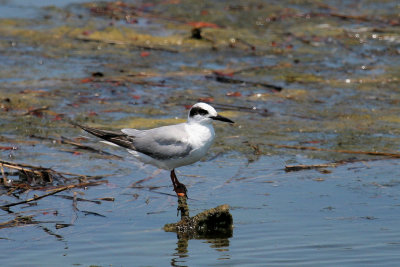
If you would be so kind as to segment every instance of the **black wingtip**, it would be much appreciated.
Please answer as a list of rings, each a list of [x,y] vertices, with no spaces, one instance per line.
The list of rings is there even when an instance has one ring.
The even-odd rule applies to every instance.
[[[116,132],[107,130],[103,130],[85,126],[72,121],[70,123],[75,126],[80,128],[85,131],[91,134],[104,140],[108,141],[117,145],[123,147],[130,149],[135,149],[135,148],[130,139],[127,135],[121,132]]]
[[[75,126],[82,129],[86,126],[84,126],[76,122],[71,119],[67,118],[64,118],[64,122],[65,121],[73,126]]]
[[[80,128],[85,131],[89,133],[93,134],[93,130],[97,130],[94,128],[88,127],[80,124],[73,121],[69,121],[70,124],[76,127]],[[94,134],[94,135],[98,136],[95,134]]]

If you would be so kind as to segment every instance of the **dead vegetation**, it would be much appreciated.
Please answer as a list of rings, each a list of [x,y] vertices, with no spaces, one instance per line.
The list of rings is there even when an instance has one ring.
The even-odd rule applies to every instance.
[[[99,204],[103,201],[113,201],[113,198],[106,197],[93,200],[89,200],[77,197],[77,192],[73,189],[85,189],[102,184],[107,183],[103,176],[98,176],[84,175],[67,172],[57,171],[51,168],[31,165],[0,160],[0,166],[2,181],[0,188],[1,195],[16,199],[16,201],[7,201],[8,203],[0,205],[0,208],[15,217],[14,219],[0,223],[0,229],[3,228],[23,226],[35,224],[41,224],[33,218],[38,214],[36,210],[29,211],[29,207],[35,207],[40,200],[53,196],[58,196],[71,201],[72,208],[75,212],[79,212],[77,205],[77,201],[85,201]],[[56,221],[56,229],[73,225],[73,223],[65,223]],[[72,191],[73,196],[57,195],[60,193],[66,191]],[[85,215],[89,214],[103,216],[103,215],[88,211],[80,211]],[[58,213],[57,207],[51,212],[57,216]],[[32,197],[27,197],[31,192],[35,192]],[[22,206],[22,209],[12,209],[18,206]],[[39,226],[45,230],[45,226]],[[46,228],[48,234],[50,230]]]

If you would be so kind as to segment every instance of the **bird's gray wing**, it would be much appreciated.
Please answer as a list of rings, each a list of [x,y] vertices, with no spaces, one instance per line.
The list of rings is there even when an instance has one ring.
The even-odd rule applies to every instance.
[[[178,158],[186,156],[189,154],[192,148],[189,143],[189,137],[185,129],[185,124],[179,124],[175,125],[166,126],[147,130],[125,129],[120,130],[129,137],[133,145],[135,150],[142,153],[157,159],[163,160],[167,159]]]

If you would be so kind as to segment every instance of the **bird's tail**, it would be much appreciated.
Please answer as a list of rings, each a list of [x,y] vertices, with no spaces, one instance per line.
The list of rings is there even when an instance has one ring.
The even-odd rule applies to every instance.
[[[75,122],[70,121],[71,124],[80,128],[87,132],[104,140],[110,143],[130,149],[134,150],[135,148],[132,142],[132,138],[125,134],[121,132],[117,132],[105,130],[84,126],[79,124]]]

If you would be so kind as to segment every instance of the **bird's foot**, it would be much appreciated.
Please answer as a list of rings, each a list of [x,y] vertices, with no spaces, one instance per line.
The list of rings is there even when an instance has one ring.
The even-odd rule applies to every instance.
[[[174,184],[174,190],[176,193],[178,197],[187,197],[187,189],[185,185],[181,183],[178,182],[177,184]]]
[[[185,185],[179,182],[173,169],[171,172],[171,180],[173,184],[174,190],[176,193],[178,197],[186,197],[187,199],[187,189]]]

